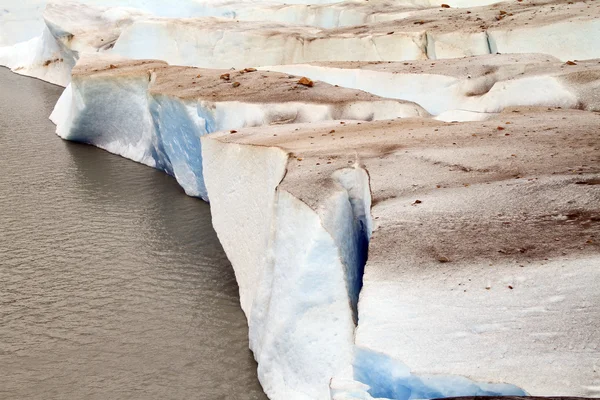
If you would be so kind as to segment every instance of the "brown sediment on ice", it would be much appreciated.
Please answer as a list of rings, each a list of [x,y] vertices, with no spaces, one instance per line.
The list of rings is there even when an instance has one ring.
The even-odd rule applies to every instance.
[[[573,74],[581,74],[587,71],[600,71],[600,59],[579,60],[574,65],[570,65],[552,56],[543,54],[493,54],[467,57],[454,59],[426,60],[412,60],[396,62],[392,61],[367,61],[315,62],[306,64],[312,66],[334,68],[345,70],[361,70],[383,72],[393,74],[426,74],[439,75],[457,78],[476,78],[493,74],[501,71],[507,74],[511,73],[516,77],[539,75],[566,76]]]
[[[527,108],[509,110],[488,121],[459,124],[449,124],[419,119],[358,123],[352,122],[240,130],[236,135],[214,134],[211,139],[231,143],[279,147],[291,154],[286,176],[280,186],[316,209],[328,195],[328,189],[334,185],[331,176],[338,169],[360,165],[370,174],[375,225],[372,259],[382,257],[391,262],[397,252],[413,255],[414,268],[444,268],[438,261],[439,253],[453,261],[486,260],[510,260],[524,262],[567,254],[597,254],[600,250],[600,186],[593,185],[600,172],[600,140],[596,131],[600,123],[600,114],[568,110]],[[435,211],[442,204],[455,204],[448,209]],[[412,211],[410,218],[402,210],[407,208]],[[413,204],[421,198],[422,204]]]
[[[596,358],[595,346],[599,339],[595,324],[600,314],[596,305],[600,295],[596,282],[600,260],[600,160],[599,113],[574,110],[532,108],[510,108],[487,121],[448,124],[426,119],[410,119],[362,123],[342,121],[303,125],[240,129],[235,135],[219,132],[202,139],[233,147],[280,148],[288,154],[286,173],[276,190],[293,195],[320,215],[325,215],[329,202],[341,189],[336,173],[356,167],[368,171],[373,229],[358,307],[359,313],[355,344],[360,348],[410,366],[414,374],[460,375],[479,382],[509,382],[537,396],[562,392],[593,396]],[[232,176],[231,188],[249,173],[240,171]],[[565,381],[548,382],[548,376],[564,376]],[[229,188],[229,182],[221,182],[222,188]]]
[[[164,62],[155,60],[133,60],[116,57],[103,57],[87,56],[79,60],[72,73],[74,80],[91,79],[106,79],[136,77],[147,77],[150,83],[149,94],[157,96],[162,95],[187,100],[202,99],[213,102],[237,101],[248,103],[282,103],[293,102],[338,105],[366,102],[390,102],[414,109],[414,116],[428,116],[427,112],[418,105],[412,102],[394,99],[387,99],[363,91],[334,86],[323,82],[314,82],[311,87],[301,84],[301,76],[257,70],[251,67],[240,70],[226,70],[176,66],[171,66]]]

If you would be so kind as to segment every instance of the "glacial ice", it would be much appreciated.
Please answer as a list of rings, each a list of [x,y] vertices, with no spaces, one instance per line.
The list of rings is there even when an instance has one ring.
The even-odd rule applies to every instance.
[[[203,152],[206,184],[211,196],[211,209],[214,227],[233,265],[240,288],[242,306],[248,317],[250,345],[259,364],[258,374],[263,387],[271,399],[328,399],[329,379],[352,361],[353,329],[352,310],[347,298],[344,270],[334,239],[324,228],[317,214],[289,192],[276,189],[285,174],[288,155],[283,151],[274,147],[231,145],[203,139]],[[254,205],[250,209],[243,205],[249,203]],[[229,229],[232,223],[236,225],[236,230]]]
[[[596,255],[594,248],[581,249],[578,239],[588,228],[597,233],[599,227],[586,216],[595,214],[600,195],[595,187],[573,183],[578,179],[593,182],[598,176],[595,147],[598,115],[589,112],[512,109],[493,117],[489,122],[452,125],[431,121],[371,122],[367,127],[353,123],[326,122],[299,126],[275,126],[259,129],[245,128],[235,135],[217,133],[203,137],[207,182],[216,229],[228,254],[235,254],[240,233],[227,228],[247,212],[267,221],[254,230],[268,250],[256,249],[282,269],[302,237],[283,234],[314,212],[334,240],[327,244],[337,249],[341,262],[328,261],[325,265],[338,266],[346,276],[346,296],[351,300],[348,272],[354,258],[346,246],[353,239],[361,211],[350,213],[344,202],[367,205],[372,200],[372,233],[358,309],[359,315],[350,368],[339,364],[323,370],[330,376],[329,396],[334,399],[409,399],[477,395],[540,395],[561,394],[594,396],[597,379],[595,369],[597,333],[593,327],[600,311],[594,304],[599,292],[594,283]],[[254,182],[252,163],[263,165],[276,158],[278,166],[266,192]],[[261,380],[274,399],[291,390],[270,375],[261,372]],[[577,208],[585,225],[551,222]],[[580,162],[592,168],[576,179],[565,168]],[[279,226],[281,206],[303,213]],[[313,388],[326,380],[308,380],[309,375],[299,369],[302,379],[293,383]],[[315,284],[315,309],[326,308],[331,304],[320,296],[320,286]],[[302,337],[289,336],[290,341],[279,351],[306,345]],[[545,256],[554,257],[555,234],[562,238],[556,262],[544,260]],[[248,269],[242,256],[231,259],[236,271]],[[368,172],[368,201],[364,198],[365,183],[358,172]],[[219,164],[226,153],[231,169],[219,171]],[[566,309],[574,310],[568,324],[563,324]],[[283,243],[270,243],[268,238],[285,240],[288,251],[282,249]],[[303,283],[295,267],[287,273]],[[313,287],[304,287],[306,297],[312,298]],[[571,151],[555,153],[557,146],[568,147]],[[349,185],[341,183],[339,174],[347,175]],[[508,127],[499,132],[495,126],[502,124]],[[493,267],[477,260],[491,260]],[[569,276],[569,283],[555,276]],[[509,174],[519,170],[518,180]],[[250,192],[260,203],[246,197]],[[336,132],[320,136],[334,127]],[[355,163],[353,173],[346,165]],[[517,226],[517,236],[509,226]],[[565,296],[549,296],[551,291]]]
[[[535,6],[513,2],[506,3],[503,12],[511,17],[497,19],[496,7],[474,7],[470,13],[474,16],[464,19],[464,9],[423,8],[439,2],[402,2],[391,9],[384,3],[374,2],[367,7],[351,1],[305,8],[304,13],[298,10],[299,4],[291,5],[289,10],[275,2],[195,2],[182,0],[167,8],[155,1],[135,1],[127,2],[82,0],[82,4],[62,1],[50,2],[44,15],[51,32],[57,40],[62,55],[50,59],[37,45],[0,47],[0,63],[24,73],[44,78],[45,74],[39,67],[64,60],[63,71],[55,83],[66,85],[65,78],[81,53],[107,52],[130,58],[162,60],[174,64],[213,68],[260,66],[327,61],[397,61],[454,58],[497,53],[527,53],[540,51],[564,60],[600,57],[594,38],[598,35],[598,20],[591,16],[599,6],[594,3],[583,9],[581,3],[566,4],[547,1]],[[457,2],[457,6],[472,6],[473,2]],[[441,11],[444,17],[443,23],[438,22]],[[16,63],[14,53],[21,54]],[[481,20],[489,21],[482,25]]]
[[[250,22],[223,20],[206,18],[194,20],[162,19],[150,19],[135,22],[123,32],[112,51],[114,54],[135,59],[162,59],[172,64],[214,68],[241,68],[248,65],[257,66],[286,64],[316,61],[332,61],[354,59],[366,61],[383,59],[388,60],[412,60],[426,57],[424,52],[425,40],[423,34],[417,32],[401,33],[389,35],[365,36],[343,34],[333,37],[315,28],[289,26]]]
[[[51,117],[61,138],[88,143],[172,174],[188,194],[210,200],[215,230],[234,268],[261,384],[271,399],[328,400],[411,399],[469,395],[600,395],[598,371],[598,272],[598,122],[600,80],[599,3],[588,1],[510,1],[486,8],[494,0],[467,0],[329,1],[276,1],[112,0],[50,1],[41,20],[42,1],[32,0],[0,11],[0,63],[18,72],[67,86]],[[311,89],[297,83],[300,75],[317,81]]]
[[[592,111],[600,111],[600,105],[592,88],[600,85],[598,60],[580,61],[566,70],[564,63],[545,55],[491,55],[476,57],[469,57],[458,60],[438,60],[433,64],[429,61],[413,61],[409,63],[362,63],[352,62],[301,64],[268,66],[259,69],[308,76],[331,84],[365,91],[381,96],[412,101],[422,106],[430,113],[445,121],[468,121],[484,119],[510,106],[539,106],[586,109]]]
[[[70,82],[71,70],[81,54],[94,53],[110,49],[119,36],[124,25],[131,24],[133,20],[147,14],[134,9],[119,7],[110,8],[104,7],[95,7],[72,1],[49,2],[44,12],[44,23],[40,34],[26,41],[17,43],[9,46],[0,47],[0,65],[4,65],[21,74],[36,77],[65,87]]]
[[[463,376],[423,375],[414,375],[405,364],[383,353],[376,352],[357,346],[355,350],[355,356],[353,362],[356,380],[367,385],[369,394],[375,398],[396,399],[428,399],[450,397],[477,396],[524,396],[528,394],[514,385],[481,383],[471,381]]]
[[[162,170],[174,176],[187,194],[208,200],[208,194],[204,185],[202,157],[200,137],[216,131],[238,129],[243,127],[296,122],[311,122],[336,119],[369,120],[425,116],[426,112],[414,103],[382,98],[345,88],[335,88],[319,82],[308,93],[306,87],[297,84],[298,78],[276,73],[250,73],[228,71],[232,79],[240,82],[240,88],[233,87],[232,82],[219,78],[226,70],[207,70],[179,67],[169,67],[164,63],[156,61],[128,61],[113,57],[85,56],[73,71],[72,82],[62,95],[51,117],[57,126],[57,134],[64,139],[88,143],[133,160]],[[187,86],[194,85],[196,93]]]
[[[0,47],[0,65],[4,65],[15,72],[23,75],[35,77],[49,82],[65,86],[70,80],[70,66],[65,66],[62,51],[55,39],[47,28],[44,28],[42,34],[27,41],[18,43],[11,46]]]
[[[507,4],[505,13],[510,12],[513,16],[505,22],[494,22],[484,29],[476,19],[463,20],[464,11],[455,8],[444,11],[447,22],[439,23],[439,9],[427,9],[412,13],[403,13],[400,19],[330,30],[307,27],[269,24],[264,22],[205,19],[180,20],[174,19],[150,19],[137,21],[126,29],[113,50],[120,55],[135,58],[149,58],[162,59],[171,63],[207,67],[237,66],[242,59],[255,66],[275,65],[321,61],[394,61],[453,58],[494,53],[528,53],[540,51],[564,60],[600,57],[597,46],[592,43],[599,27],[597,20],[579,12],[579,5],[567,6],[552,3],[540,5],[534,10],[517,2]],[[473,9],[473,15],[496,21],[497,11],[480,7]],[[535,23],[529,23],[537,13],[552,14],[552,19],[540,19]],[[200,57],[197,53],[210,54],[209,58]],[[261,47],[261,52],[251,51]],[[525,28],[519,28],[526,24],[531,24]],[[599,8],[594,4],[589,7]]]
[[[15,2],[11,5],[3,3],[0,7],[0,47],[12,45],[29,40],[43,32],[44,24],[42,16],[47,0],[29,0],[25,1]]]
[[[380,7],[377,1],[367,7],[358,2],[352,1],[339,2],[338,0],[294,0],[285,2],[265,0],[260,1],[202,0],[177,0],[169,2],[168,6],[161,0],[28,0],[11,4],[4,4],[0,14],[0,47],[14,44],[28,40],[38,35],[44,29],[44,21],[42,15],[47,4],[54,5],[68,5],[85,4],[93,7],[126,8],[151,14],[155,16],[177,18],[204,17],[220,17],[251,21],[259,21],[268,20],[273,22],[315,26],[325,28],[357,25],[369,22],[376,22],[381,19],[390,20],[402,14],[404,9],[412,11],[416,9],[441,6],[444,2],[453,7],[466,7],[481,6],[498,2],[497,0],[404,0],[395,2],[393,7],[383,1]],[[384,12],[391,9],[395,12]]]

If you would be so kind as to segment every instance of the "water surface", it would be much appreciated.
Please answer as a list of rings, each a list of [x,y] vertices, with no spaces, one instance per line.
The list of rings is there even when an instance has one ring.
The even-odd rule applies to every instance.
[[[15,75],[0,67],[0,399],[266,399],[256,379],[256,365],[248,348],[246,320],[239,306],[238,290],[232,270],[212,227],[208,205],[185,195],[173,179],[162,173],[92,147],[65,142],[54,134],[54,126],[46,119],[63,89],[40,81]]]

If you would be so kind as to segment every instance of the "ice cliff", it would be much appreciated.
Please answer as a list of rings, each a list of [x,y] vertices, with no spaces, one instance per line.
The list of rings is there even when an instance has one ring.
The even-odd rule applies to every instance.
[[[312,87],[299,83],[300,78],[273,72],[256,71],[253,67],[237,71],[203,69],[187,67],[173,67],[163,62],[148,60],[134,61],[111,57],[90,56],[82,59],[73,70],[72,81],[61,97],[51,117],[56,124],[58,135],[65,139],[92,144],[111,152],[162,170],[174,176],[188,194],[208,200],[202,172],[203,168],[200,137],[213,132],[225,130],[232,132],[243,127],[340,119],[359,120],[374,120],[426,116],[429,114],[415,103],[378,97],[364,92],[322,84]]]
[[[466,0],[268,1],[229,1],[179,0],[167,4],[157,0],[16,1],[0,12],[0,62],[17,72],[67,86],[51,117],[61,138],[90,144],[173,175],[187,194],[209,200],[215,229],[236,274],[260,381],[269,397],[276,400],[416,399],[459,396],[532,395],[600,396],[600,295],[598,266],[600,262],[600,59],[600,3],[593,0],[519,0],[503,2]]]
[[[302,372],[307,388],[326,387],[327,377],[333,376],[330,388],[333,398],[380,398],[401,399],[475,395],[570,394],[597,396],[598,317],[597,264],[598,247],[594,240],[600,229],[597,218],[600,193],[594,184],[599,176],[597,128],[600,118],[595,112],[522,109],[507,110],[485,123],[450,124],[413,120],[370,122],[367,135],[363,124],[332,122],[299,126],[243,129],[235,135],[219,133],[202,138],[206,181],[211,196],[214,225],[228,254],[240,254],[239,241],[250,233],[263,244],[250,247],[257,255],[232,257],[232,264],[243,265],[268,281],[267,290],[254,284],[252,322],[262,318],[258,331],[251,329],[253,348],[260,363],[263,351],[269,351],[260,378],[271,381],[271,374],[283,370],[278,359],[296,346],[310,346],[314,337],[327,338],[330,325],[321,319],[321,310],[331,319],[329,295],[335,290],[349,302],[340,327],[349,324],[353,302],[353,274],[362,268],[359,239],[370,240],[360,296],[351,367],[338,352],[346,346],[331,338],[316,359],[328,353],[332,362],[321,382]],[[306,319],[306,314],[319,324],[293,325],[303,335],[294,343],[262,349],[255,341],[295,336],[268,328]],[[338,287],[322,286],[311,266],[314,261],[313,245],[337,249],[336,259],[319,250],[321,268],[337,268]],[[256,178],[248,163],[266,164],[277,160],[277,167]],[[300,289],[302,309],[292,313],[278,302],[295,299]],[[261,225],[253,217],[233,231],[228,227],[244,218],[245,213],[260,215]],[[284,388],[265,386],[274,399],[290,395]],[[303,226],[312,220],[314,224],[310,236]],[[572,165],[582,166],[581,175],[573,175]],[[234,169],[222,171],[223,159]],[[269,302],[269,314],[263,313],[263,302]],[[327,398],[315,391],[310,398]],[[302,255],[300,265],[291,255]],[[302,358],[293,365],[302,369]]]

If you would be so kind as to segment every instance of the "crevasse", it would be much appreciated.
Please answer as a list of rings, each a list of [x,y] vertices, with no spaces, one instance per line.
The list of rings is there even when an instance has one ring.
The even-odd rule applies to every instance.
[[[512,385],[506,384],[491,384],[476,382],[460,376],[438,376],[434,375],[418,376],[411,373],[410,368],[400,361],[362,347],[353,347],[353,379],[361,384],[352,384],[349,391],[345,389],[334,391],[333,399],[374,398],[400,400],[462,396],[476,396],[527,395],[524,391]],[[323,225],[332,233],[344,264],[349,300],[355,313],[355,320],[358,325],[358,303],[364,270],[367,261],[369,241],[373,230],[371,215],[371,195],[368,172],[357,165],[353,168],[346,168],[336,171],[333,177],[346,191],[335,204],[327,202],[328,213],[324,213]]]
[[[294,177],[287,178],[296,159],[278,148],[230,143],[207,136],[202,139],[206,183],[210,194],[214,227],[236,271],[244,308],[249,318],[251,347],[259,364],[259,377],[268,395],[274,399],[364,399],[381,398],[398,400],[469,395],[525,395],[524,391],[511,385],[479,383],[460,376],[417,376],[400,361],[354,345],[354,330],[360,319],[357,309],[372,227],[371,214],[371,195],[368,172],[357,163],[354,167],[338,169],[330,178],[328,194],[317,202],[313,199],[307,203],[294,184]],[[247,246],[242,239],[250,235],[252,239]]]
[[[346,271],[346,276],[348,295],[354,314],[355,322],[358,323],[358,303],[364,269],[368,256],[368,245],[372,232],[372,223],[370,211],[371,205],[371,198],[368,173],[357,165],[353,168],[346,168],[336,171],[333,177],[346,191],[341,194],[342,198],[333,218],[325,221],[325,225],[336,240]]]

